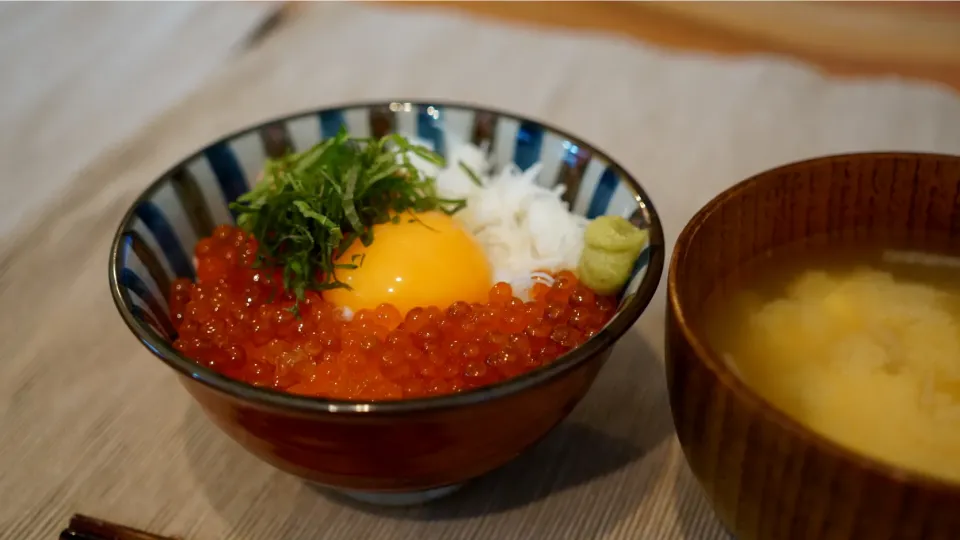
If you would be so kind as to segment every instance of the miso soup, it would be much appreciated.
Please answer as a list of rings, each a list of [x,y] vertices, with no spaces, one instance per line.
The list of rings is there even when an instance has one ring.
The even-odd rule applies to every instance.
[[[960,481],[960,259],[932,254],[847,246],[827,249],[787,249],[750,265],[735,281],[728,282],[712,295],[700,321],[712,347],[723,357],[733,371],[774,406],[821,435],[866,456],[945,479]]]

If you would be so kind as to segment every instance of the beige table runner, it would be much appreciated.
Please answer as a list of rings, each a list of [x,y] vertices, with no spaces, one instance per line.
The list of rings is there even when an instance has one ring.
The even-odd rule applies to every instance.
[[[388,11],[367,6],[317,4],[243,56],[115,152],[102,155],[70,184],[69,203],[46,208],[47,224],[3,252],[0,271],[0,538],[52,538],[71,512],[82,512],[189,539],[552,539],[719,539],[724,537],[689,474],[673,436],[662,370],[663,288],[636,328],[625,337],[589,395],[566,423],[531,452],[452,497],[423,508],[374,510],[335,501],[246,454],[202,417],[169,370],[140,347],[115,314],[106,285],[106,253],[116,223],[137,192],[173,162],[227,131],[270,117],[314,106],[375,98],[445,98],[486,104],[546,119],[601,146],[638,176],[654,197],[671,241],[692,213],[719,190],[756,171],[789,161],[834,152],[899,149],[960,153],[960,97],[943,89],[893,80],[829,81],[800,66],[772,59],[731,60],[677,55],[606,37],[539,32],[485,24],[458,17]]]
[[[78,3],[0,2],[0,161],[4,167],[0,205],[0,236],[6,236],[12,229],[37,223],[36,209],[57,197],[78,170],[90,165],[92,158],[142,129],[144,124],[197,88],[247,41],[256,36],[256,30],[280,8],[277,3],[247,2],[240,4],[190,3]]]

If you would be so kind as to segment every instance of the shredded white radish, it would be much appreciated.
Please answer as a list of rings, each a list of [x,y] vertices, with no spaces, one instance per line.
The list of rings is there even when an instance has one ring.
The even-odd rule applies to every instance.
[[[576,268],[583,246],[583,233],[588,220],[570,212],[568,206],[561,198],[565,187],[546,188],[535,181],[543,167],[538,162],[523,172],[512,163],[494,174],[483,149],[471,144],[450,144],[446,167],[442,169],[418,159],[412,162],[425,173],[436,176],[438,192],[442,198],[465,198],[468,206],[455,216],[474,236],[484,248],[494,270],[494,280],[509,282],[521,297],[538,280],[552,283],[550,276],[540,271],[556,271]],[[480,185],[464,170],[464,166],[477,174]]]

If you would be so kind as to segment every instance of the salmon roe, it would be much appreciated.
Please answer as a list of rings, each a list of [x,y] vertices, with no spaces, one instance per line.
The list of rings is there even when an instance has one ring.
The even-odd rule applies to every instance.
[[[185,355],[225,375],[254,385],[300,394],[346,400],[392,400],[447,394],[500,382],[548,364],[594,335],[614,314],[615,300],[597,295],[578,282],[573,272],[557,272],[552,288],[540,282],[533,287],[527,302],[515,297],[509,284],[499,282],[491,288],[487,304],[455,302],[444,310],[437,307],[414,308],[404,316],[395,307],[385,303],[374,310],[360,310],[350,321],[342,320],[341,311],[312,290],[298,306],[299,316],[294,313],[295,298],[281,287],[279,268],[253,268],[257,241],[235,227],[221,226],[196,244],[197,282],[179,278],[172,286],[169,302],[178,337],[173,345]]]

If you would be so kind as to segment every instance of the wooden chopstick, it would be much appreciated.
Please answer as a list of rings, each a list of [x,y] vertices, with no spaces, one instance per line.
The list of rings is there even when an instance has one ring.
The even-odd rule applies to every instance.
[[[79,514],[75,514],[71,519],[67,528],[60,533],[59,540],[183,540],[176,537],[164,537],[126,526]]]

